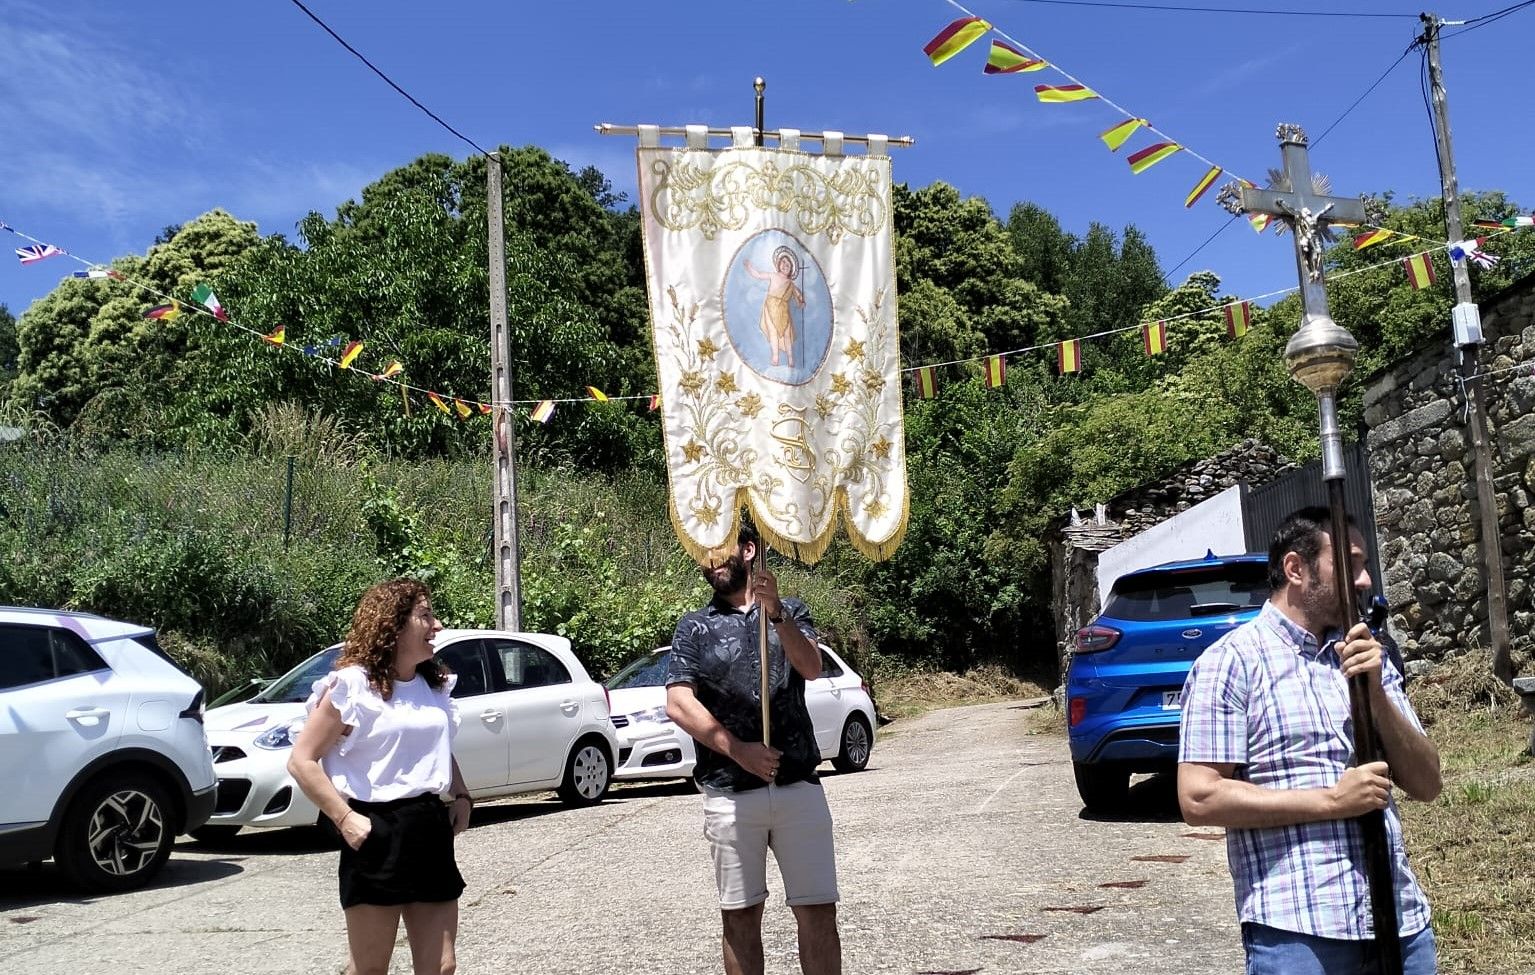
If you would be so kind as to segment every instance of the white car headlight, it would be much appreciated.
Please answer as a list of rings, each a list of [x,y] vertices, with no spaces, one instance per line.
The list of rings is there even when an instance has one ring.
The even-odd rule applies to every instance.
[[[638,724],[647,722],[662,723],[670,723],[671,719],[667,714],[666,706],[660,706],[632,713],[627,716],[631,724]]]
[[[303,725],[303,721],[298,721],[287,724],[280,724],[270,729],[254,739],[253,745],[266,749],[277,750],[291,748],[296,740]]]

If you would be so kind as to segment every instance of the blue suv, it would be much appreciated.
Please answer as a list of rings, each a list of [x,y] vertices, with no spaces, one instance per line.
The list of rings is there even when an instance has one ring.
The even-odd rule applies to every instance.
[[[1255,617],[1268,597],[1267,558],[1263,553],[1218,557],[1209,552],[1203,560],[1172,562],[1126,574],[1114,582],[1101,614],[1076,634],[1066,678],[1069,742],[1078,792],[1089,813],[1114,813],[1123,806],[1132,773],[1170,771],[1177,763],[1181,691],[1194,659],[1224,634]]]

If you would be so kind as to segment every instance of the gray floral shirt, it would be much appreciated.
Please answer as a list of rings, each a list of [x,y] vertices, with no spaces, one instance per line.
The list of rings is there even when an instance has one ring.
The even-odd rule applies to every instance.
[[[700,703],[732,734],[744,742],[761,742],[760,665],[757,606],[742,612],[719,598],[680,619],[672,641],[667,684],[691,684]],[[816,769],[821,760],[805,700],[805,679],[789,663],[774,626],[768,626],[768,645],[771,746],[782,751],[776,784],[785,785],[800,781],[817,781]],[[700,784],[726,791],[746,791],[762,787],[768,783],[696,741],[697,763],[693,774]],[[813,644],[818,642],[809,608],[797,599],[783,598],[783,610]]]

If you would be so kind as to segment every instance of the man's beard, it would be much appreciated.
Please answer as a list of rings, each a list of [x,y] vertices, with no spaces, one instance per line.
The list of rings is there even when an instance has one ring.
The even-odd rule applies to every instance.
[[[748,578],[748,571],[740,555],[730,556],[720,567],[705,567],[702,574],[718,596],[727,597],[744,589]],[[721,568],[729,571],[720,572]]]

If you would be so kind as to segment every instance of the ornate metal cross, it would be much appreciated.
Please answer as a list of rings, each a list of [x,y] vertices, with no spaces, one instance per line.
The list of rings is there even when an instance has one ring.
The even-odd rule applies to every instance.
[[[1323,282],[1325,246],[1331,239],[1327,229],[1333,224],[1363,224],[1367,218],[1363,199],[1330,196],[1315,186],[1308,157],[1308,138],[1299,125],[1287,123],[1277,127],[1284,168],[1271,188],[1263,189],[1244,185],[1227,187],[1222,194],[1222,202],[1234,212],[1269,215],[1282,221],[1293,232],[1304,312],[1302,325],[1314,318],[1330,318]]]

